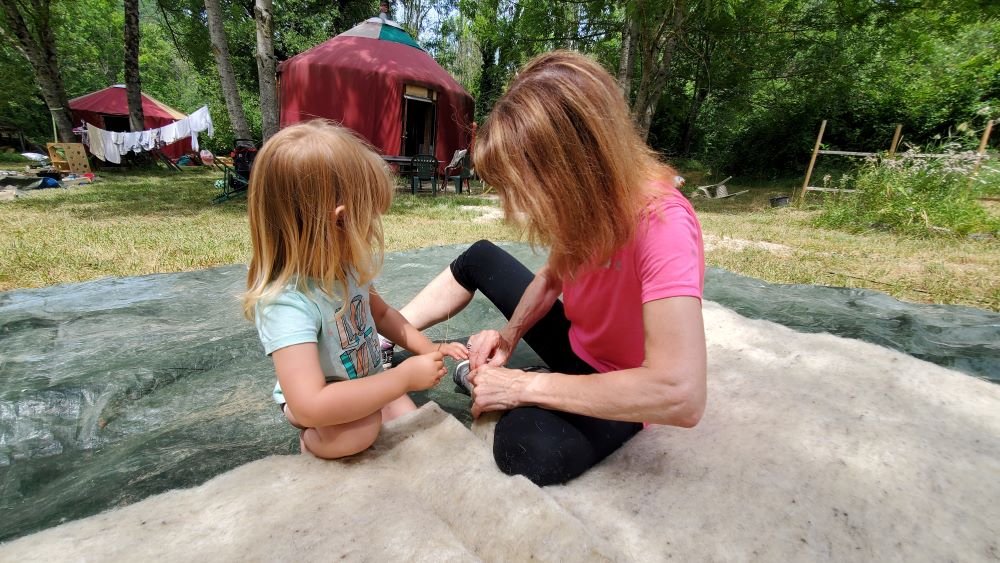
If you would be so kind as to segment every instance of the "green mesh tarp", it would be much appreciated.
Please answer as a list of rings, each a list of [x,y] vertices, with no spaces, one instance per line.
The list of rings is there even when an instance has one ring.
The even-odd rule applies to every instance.
[[[263,354],[253,327],[243,319],[237,296],[244,288],[246,268],[241,264],[193,272],[98,280],[85,283],[0,293],[0,515],[0,541],[136,500],[169,489],[194,485],[253,459],[297,450],[297,433],[286,423],[269,397],[274,381],[273,365]],[[996,381],[1000,370],[1000,315],[974,309],[906,304],[875,292],[810,286],[778,286],[716,270],[707,272],[706,296],[751,317],[766,318],[803,330],[824,331],[883,344],[943,365]],[[399,308],[465,248],[457,245],[389,255],[378,288],[389,303]],[[433,339],[461,340],[481,328],[498,327],[503,319],[480,295],[463,312],[428,332]],[[456,392],[448,377],[437,388],[414,397],[419,404],[432,399],[467,424],[469,398]],[[533,269],[545,260],[522,245],[504,245]],[[512,366],[540,363],[527,346],[519,346]]]

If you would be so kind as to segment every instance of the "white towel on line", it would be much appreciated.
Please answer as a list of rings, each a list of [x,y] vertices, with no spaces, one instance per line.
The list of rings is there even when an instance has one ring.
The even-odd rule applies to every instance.
[[[185,138],[191,137],[192,149],[196,152],[200,149],[197,133],[204,131],[210,136],[214,136],[214,126],[207,106],[203,106],[187,117],[162,127],[135,132],[112,132],[101,129],[88,123],[87,128],[91,146],[91,153],[107,162],[120,163],[120,156],[132,151],[138,153],[171,144]]]

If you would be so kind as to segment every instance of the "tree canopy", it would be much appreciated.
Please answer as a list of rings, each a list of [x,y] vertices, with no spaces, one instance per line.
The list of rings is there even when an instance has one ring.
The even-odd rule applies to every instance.
[[[868,151],[887,148],[897,122],[903,125],[905,142],[928,145],[946,138],[972,146],[987,120],[1000,118],[1000,7],[988,0],[896,0],[630,0],[400,0],[389,10],[476,99],[476,117],[481,123],[518,67],[537,53],[554,49],[575,49],[594,56],[620,79],[635,119],[653,147],[671,158],[690,158],[727,172],[778,175],[802,170],[822,118],[830,121],[824,141],[831,147]],[[210,147],[230,147],[233,137],[210,39],[204,0],[139,0],[141,35],[139,62],[143,91],[187,113],[207,102],[218,127]],[[15,5],[48,5],[54,50],[66,92],[70,98],[124,81],[124,5],[122,0],[35,0]],[[378,13],[379,3],[372,0],[273,0],[273,47],[275,60],[283,61]],[[0,123],[21,127],[29,138],[40,142],[51,136],[52,124],[45,98],[26,56],[7,38],[11,29],[10,14],[0,11],[4,41],[0,46]],[[250,130],[259,141],[261,133],[254,11],[255,0],[219,0],[233,70]]]

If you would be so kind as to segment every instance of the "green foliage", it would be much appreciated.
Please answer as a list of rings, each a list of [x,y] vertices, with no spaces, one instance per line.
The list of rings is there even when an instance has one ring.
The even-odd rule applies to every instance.
[[[970,178],[974,160],[971,152],[955,153],[956,159],[919,159],[909,152],[896,159],[866,162],[851,176],[842,177],[838,187],[852,187],[858,192],[827,195],[822,205],[822,213],[817,219],[818,225],[855,231],[875,228],[915,236],[984,234],[1000,236],[1000,218],[990,215],[978,202],[977,197],[1000,192],[1000,171],[986,166],[975,179]],[[823,179],[829,183],[830,175]]]
[[[18,153],[0,152],[0,163],[11,164],[19,164],[31,162],[31,160],[27,158],[22,156]]]
[[[689,0],[682,3],[685,19],[678,33],[678,46],[650,128],[649,143],[666,155],[695,158],[717,173],[778,177],[804,171],[821,119],[829,120],[824,142],[831,149],[870,151],[887,149],[896,123],[904,124],[904,141],[921,145],[963,130],[981,130],[988,119],[1000,117],[1000,8],[987,0],[900,0],[892,2],[813,0]],[[537,53],[567,47],[591,54],[618,75],[626,17],[646,15],[640,28],[652,30],[677,3],[672,0],[646,0],[642,3],[604,0],[432,0],[436,16],[426,21],[419,41],[476,98],[476,118],[481,124],[519,66]],[[209,148],[227,153],[233,140],[206,27],[203,0],[141,0],[141,66],[143,91],[186,113],[208,103],[216,126],[216,138],[204,140]],[[70,98],[122,82],[123,12],[120,0],[52,0],[54,29],[60,66]],[[304,51],[378,12],[375,0],[274,0],[275,51],[279,62]],[[51,121],[26,60],[6,40],[0,46],[0,123],[17,126],[36,144],[51,138]],[[253,132],[260,132],[252,0],[220,0],[242,100]],[[820,169],[835,175],[853,164],[845,159],[822,157]],[[631,98],[645,69],[636,56]],[[956,136],[964,149],[975,148],[978,137]],[[1000,146],[1000,133],[994,133],[992,147]]]
[[[8,42],[0,42],[0,83],[4,86],[0,90],[0,123],[21,129],[29,140],[51,140],[52,128],[47,109],[35,85],[32,71],[26,60]]]
[[[666,153],[691,155],[712,164],[715,168],[740,175],[782,176],[804,171],[821,120],[829,120],[824,141],[829,148],[870,152],[888,149],[896,123],[903,124],[905,139],[921,145],[962,125],[981,127],[1000,110],[1000,56],[1000,25],[995,8],[977,2],[947,2],[934,5],[915,2],[865,3],[729,2],[733,16],[696,15],[674,69],[674,76],[664,91],[649,139],[653,145]],[[710,91],[699,109],[695,97],[700,87]],[[689,144],[682,142],[688,126],[692,132]]]

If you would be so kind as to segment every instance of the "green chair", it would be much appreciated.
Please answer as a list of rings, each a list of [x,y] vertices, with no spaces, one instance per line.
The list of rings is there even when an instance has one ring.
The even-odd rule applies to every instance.
[[[421,154],[411,157],[411,193],[416,194],[418,187],[422,188],[423,181],[430,180],[432,184],[432,193],[436,195],[437,186],[438,168],[439,162],[433,155]]]
[[[230,154],[233,160],[233,167],[222,165],[225,174],[222,182],[216,182],[217,186],[224,191],[212,201],[216,204],[223,202],[240,195],[245,195],[248,189],[250,175],[257,151],[253,140],[236,139],[234,151]]]
[[[224,172],[224,178],[215,182],[216,188],[222,189],[222,193],[213,199],[213,204],[218,204],[238,196],[246,194],[248,188],[249,180],[240,174],[232,167],[219,163]]]
[[[471,167],[471,156],[466,148],[455,151],[451,162],[445,168],[445,174],[447,181],[455,181],[455,192],[461,195],[463,182],[468,185],[469,179],[473,177],[474,173]],[[449,174],[449,171],[456,172],[458,174]],[[471,194],[471,185],[469,190]]]

